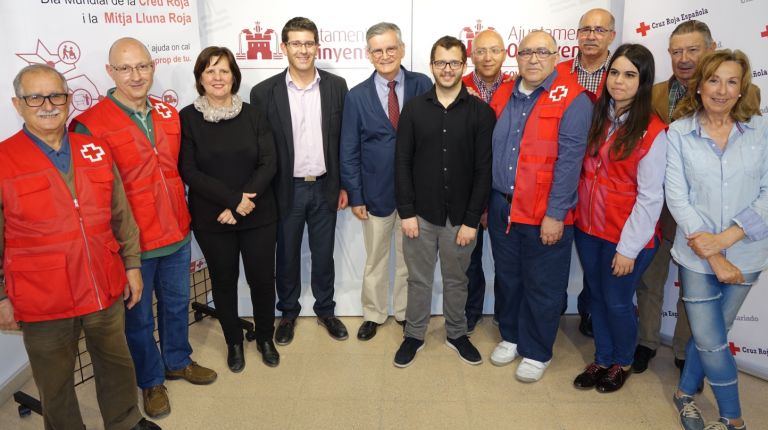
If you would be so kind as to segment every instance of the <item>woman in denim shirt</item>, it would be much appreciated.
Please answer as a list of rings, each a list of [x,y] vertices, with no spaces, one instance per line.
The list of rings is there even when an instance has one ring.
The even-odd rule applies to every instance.
[[[680,414],[681,423],[685,429],[704,429],[705,423],[692,398],[706,375],[718,404],[721,419],[707,425],[707,429],[745,429],[739,404],[736,363],[728,348],[727,333],[751,287],[768,263],[768,176],[768,127],[753,98],[744,97],[751,88],[751,71],[748,58],[740,51],[718,50],[703,58],[689,84],[689,91],[675,115],[681,118],[671,125],[668,132],[669,143],[665,184],[667,204],[678,225],[672,255],[678,264],[684,301],[693,336],[687,347],[687,360],[673,400]]]

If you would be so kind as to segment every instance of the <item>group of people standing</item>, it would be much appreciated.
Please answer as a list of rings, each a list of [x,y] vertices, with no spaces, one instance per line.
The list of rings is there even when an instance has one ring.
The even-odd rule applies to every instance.
[[[148,96],[155,65],[143,43],[127,37],[112,44],[107,71],[116,83],[105,99],[66,125],[71,94],[63,76],[45,64],[25,67],[14,79],[14,105],[25,122],[23,130],[0,144],[1,226],[0,329],[21,329],[43,405],[46,428],[81,428],[72,378],[78,333],[83,330],[91,353],[105,428],[155,429],[159,426],[141,417],[132,387],[142,388],[145,413],[154,418],[171,412],[164,379],[184,379],[195,384],[213,383],[217,373],[193,362],[187,336],[190,226],[209,266],[216,314],[224,332],[229,370],[240,373],[246,362],[237,308],[237,287],[241,257],[252,300],[257,348],[265,365],[279,366],[278,346],[292,342],[300,312],[302,236],[308,228],[314,313],[333,339],[348,339],[347,327],[335,316],[333,247],[337,211],[348,207],[361,222],[367,257],[362,288],[363,319],[356,338],[368,342],[389,316],[390,248],[395,243],[393,314],[405,333],[393,365],[408,367],[423,347],[430,314],[435,265],[440,261],[447,346],[469,365],[484,361],[469,337],[482,316],[485,282],[481,261],[484,229],[489,233],[495,266],[495,309],[501,340],[489,357],[499,367],[521,359],[514,375],[522,382],[540,381],[551,361],[560,318],[565,306],[573,242],[584,270],[584,289],[579,298],[580,330],[595,339],[595,358],[573,381],[575,388],[619,391],[631,373],[645,372],[658,347],[661,303],[670,257],[680,265],[681,299],[674,354],[682,376],[673,400],[685,429],[705,429],[705,422],[693,399],[707,377],[722,415],[706,429],[745,429],[739,406],[736,366],[726,347],[728,331],[751,286],[768,263],[768,167],[768,126],[762,118],[747,56],[739,51],[717,50],[706,24],[693,20],[682,23],[671,33],[669,51],[675,75],[655,86],[654,56],[642,44],[625,44],[610,52],[616,22],[608,10],[592,9],[579,19],[579,56],[560,65],[556,40],[544,31],[532,31],[519,43],[517,76],[501,72],[507,54],[502,37],[491,29],[476,34],[469,54],[462,41],[447,35],[435,41],[430,54],[431,78],[402,68],[405,47],[396,24],[381,22],[367,29],[367,55],[375,70],[368,79],[349,90],[344,79],[314,66],[319,32],[311,19],[294,17],[281,30],[281,46],[289,68],[251,88],[249,104],[238,97],[242,76],[231,50],[223,47],[205,47],[193,67],[198,99],[180,111]],[[152,293],[158,298],[159,352],[153,338]],[[275,298],[281,317],[275,329]],[[469,55],[475,70],[465,75]],[[639,322],[632,301],[637,291]]]

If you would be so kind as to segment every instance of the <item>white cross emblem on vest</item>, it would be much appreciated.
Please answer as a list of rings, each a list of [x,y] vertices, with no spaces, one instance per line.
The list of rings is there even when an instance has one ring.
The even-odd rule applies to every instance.
[[[160,115],[164,118],[166,119],[171,118],[172,114],[171,110],[163,103],[157,102],[159,103],[154,104],[154,108],[158,113]]]
[[[93,143],[89,143],[84,145],[80,151],[81,155],[85,158],[89,160],[93,163],[98,162],[96,161],[101,161],[105,152],[102,147],[97,146]]]
[[[567,86],[561,85],[553,89],[549,92],[549,98],[554,102],[559,102],[563,97],[567,96],[568,90]]]

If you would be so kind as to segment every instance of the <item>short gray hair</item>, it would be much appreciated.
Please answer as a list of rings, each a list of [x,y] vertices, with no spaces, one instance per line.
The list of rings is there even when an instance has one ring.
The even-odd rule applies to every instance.
[[[376,24],[375,24],[368,29],[366,33],[366,43],[373,37],[381,35],[389,31],[392,31],[396,33],[399,44],[403,44],[402,40],[401,31],[399,27],[396,24],[388,22],[381,22]]]
[[[22,93],[21,82],[24,76],[29,73],[41,72],[45,72],[53,74],[59,77],[64,86],[64,89],[68,94],[69,90],[66,78],[58,71],[54,68],[46,64],[31,64],[23,68],[18,72],[13,81],[14,92],[16,97],[23,97]]]

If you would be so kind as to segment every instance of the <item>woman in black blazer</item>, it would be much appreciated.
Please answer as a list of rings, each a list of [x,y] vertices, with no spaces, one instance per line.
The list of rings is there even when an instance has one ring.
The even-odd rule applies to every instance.
[[[237,291],[240,255],[243,261],[245,276],[249,286],[253,309],[257,347],[265,364],[273,367],[279,365],[279,354],[273,342],[275,293],[274,286],[274,266],[277,214],[276,204],[271,183],[277,169],[273,140],[269,125],[263,114],[237,96],[241,74],[231,51],[224,47],[208,47],[201,52],[194,67],[198,99],[180,111],[182,134],[179,166],[182,178],[189,187],[189,203],[195,237],[206,259],[211,276],[213,300],[228,348],[227,364],[234,373],[244,369],[243,334],[239,324]]]

